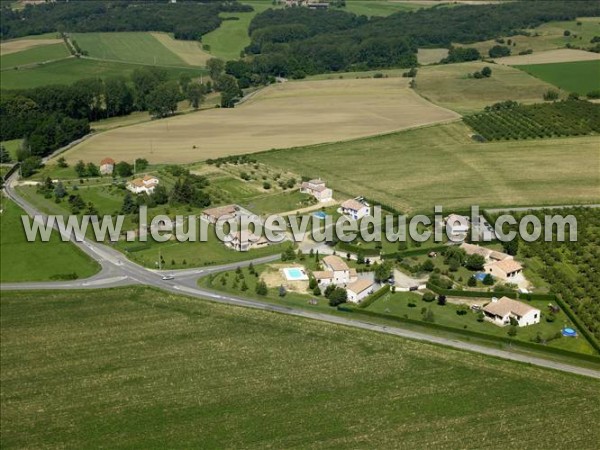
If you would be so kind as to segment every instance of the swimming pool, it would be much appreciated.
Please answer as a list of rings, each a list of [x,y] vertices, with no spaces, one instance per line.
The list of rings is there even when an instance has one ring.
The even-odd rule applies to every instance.
[[[573,329],[568,327],[566,327],[562,329],[562,335],[566,337],[575,337],[577,336],[577,332]]]
[[[327,214],[321,211],[313,213],[313,216],[319,219],[325,219],[327,216]]]
[[[283,271],[288,281],[297,281],[308,280],[308,276],[305,271],[301,268],[295,267],[291,267],[293,268],[284,268]]]

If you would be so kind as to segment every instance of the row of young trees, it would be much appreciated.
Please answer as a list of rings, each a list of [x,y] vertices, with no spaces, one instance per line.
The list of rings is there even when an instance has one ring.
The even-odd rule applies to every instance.
[[[600,132],[600,105],[586,101],[573,98],[571,99],[557,102],[529,105],[521,105],[512,101],[503,102],[487,107],[484,112],[465,117],[464,122],[487,140],[518,139],[538,138],[558,136],[574,136]]]

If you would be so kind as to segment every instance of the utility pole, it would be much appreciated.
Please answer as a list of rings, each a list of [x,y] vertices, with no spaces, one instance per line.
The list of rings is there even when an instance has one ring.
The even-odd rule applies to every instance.
[[[159,261],[158,259],[159,270],[162,270],[162,260],[161,251],[159,248]]]

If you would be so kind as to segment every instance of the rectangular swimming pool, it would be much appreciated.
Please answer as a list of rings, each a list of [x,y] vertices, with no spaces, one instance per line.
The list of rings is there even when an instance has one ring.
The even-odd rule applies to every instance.
[[[288,281],[295,281],[308,280],[308,276],[304,270],[304,269],[296,267],[291,267],[293,268],[284,268],[283,271]]]

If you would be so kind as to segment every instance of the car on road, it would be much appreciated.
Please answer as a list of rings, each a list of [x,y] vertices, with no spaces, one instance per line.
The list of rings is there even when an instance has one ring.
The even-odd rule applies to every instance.
[[[165,281],[172,280],[175,278],[173,275],[163,275],[161,279]]]

